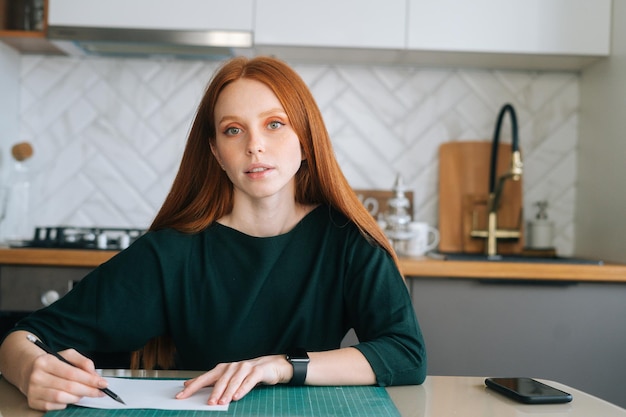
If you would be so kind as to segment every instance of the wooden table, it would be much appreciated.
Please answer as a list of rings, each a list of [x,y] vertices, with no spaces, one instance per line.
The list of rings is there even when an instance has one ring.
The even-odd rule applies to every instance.
[[[413,386],[389,387],[387,389],[394,403],[403,417],[437,417],[448,416],[481,417],[523,416],[534,417],[548,415],[552,417],[587,417],[591,416],[614,417],[626,417],[626,410],[570,387],[551,381],[542,381],[573,395],[573,402],[564,404],[538,405],[519,404],[484,387],[484,377],[459,377],[429,376],[423,385]],[[28,408],[25,397],[5,380],[0,380],[0,416],[5,417],[41,417],[43,413]],[[111,370],[102,372],[108,376],[174,377],[187,378],[197,374],[192,372],[160,371],[140,371]]]

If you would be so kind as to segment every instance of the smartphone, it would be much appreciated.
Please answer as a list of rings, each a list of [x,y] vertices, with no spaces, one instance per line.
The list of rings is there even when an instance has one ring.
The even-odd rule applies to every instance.
[[[530,378],[516,377],[518,378],[488,378],[484,381],[486,386],[502,394],[519,402],[530,404],[566,403],[572,401],[572,395]]]

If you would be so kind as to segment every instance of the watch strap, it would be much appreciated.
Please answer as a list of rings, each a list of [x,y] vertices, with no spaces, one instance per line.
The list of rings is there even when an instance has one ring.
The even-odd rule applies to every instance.
[[[293,349],[287,353],[287,360],[292,364],[293,370],[293,375],[291,381],[290,379],[289,385],[298,386],[303,386],[306,379],[308,365],[310,360],[306,350],[302,349]]]

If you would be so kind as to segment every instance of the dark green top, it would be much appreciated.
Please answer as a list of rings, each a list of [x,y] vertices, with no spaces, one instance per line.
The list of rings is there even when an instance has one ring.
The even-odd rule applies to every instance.
[[[167,333],[172,336],[177,348],[180,369],[209,370],[218,363],[283,353],[293,347],[304,347],[309,352],[336,349],[349,329],[353,327],[360,341],[355,347],[363,353],[371,365],[380,385],[419,384],[426,376],[425,347],[406,286],[393,260],[383,249],[368,242],[353,224],[335,210],[323,205],[311,212],[289,232],[275,237],[253,237],[217,223],[197,234],[185,234],[169,229],[147,233],[129,247],[90,273],[67,295],[52,305],[33,314],[19,323],[17,329],[32,331],[57,351],[71,346],[79,351],[131,351],[140,348],[151,338]]]

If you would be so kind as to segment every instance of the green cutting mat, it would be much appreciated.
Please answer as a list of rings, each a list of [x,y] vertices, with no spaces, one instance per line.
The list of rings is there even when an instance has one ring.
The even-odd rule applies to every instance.
[[[340,417],[356,416],[361,417],[401,417],[384,387],[360,386],[316,387],[292,387],[280,386],[259,386],[239,401],[231,403],[228,411],[180,411],[141,409],[127,409],[111,410],[95,409],[71,406],[65,410],[48,412],[44,417],[176,417],[232,416],[239,417],[280,417],[284,416],[295,417],[331,416]]]

